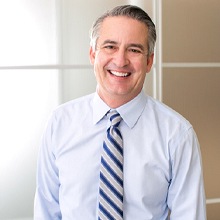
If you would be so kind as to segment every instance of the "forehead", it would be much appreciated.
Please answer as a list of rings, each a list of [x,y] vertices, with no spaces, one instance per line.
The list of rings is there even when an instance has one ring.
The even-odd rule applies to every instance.
[[[148,29],[146,25],[144,23],[134,19],[128,17],[122,16],[115,16],[113,17],[109,17],[105,18],[100,28],[99,33],[99,40],[98,38],[99,43],[106,40],[106,39],[113,40],[117,42],[139,43],[146,44],[147,42]]]

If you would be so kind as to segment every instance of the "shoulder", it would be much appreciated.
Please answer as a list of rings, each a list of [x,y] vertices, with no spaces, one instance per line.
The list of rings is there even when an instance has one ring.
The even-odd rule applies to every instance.
[[[94,97],[94,94],[88,94],[90,95],[83,96],[79,98],[77,98],[67,102],[60,105],[56,108],[55,108],[54,112],[58,114],[61,113],[70,111],[79,110],[83,111],[84,110],[91,107],[91,104]]]
[[[161,102],[150,97],[148,97],[146,108],[145,112],[145,117],[148,117],[149,125],[153,131],[152,132],[157,134],[158,137],[162,140],[165,145],[164,147],[168,150],[169,154],[172,158],[176,155],[183,155],[183,152],[198,152],[199,146],[198,139],[197,141],[197,136],[191,123],[187,119],[177,112],[168,106]],[[150,116],[146,116],[147,114]]]
[[[173,127],[180,126],[187,130],[191,128],[192,126],[190,122],[183,116],[179,113],[170,107],[163,103],[149,96],[147,96],[146,113],[148,114],[157,121],[157,122],[168,126],[168,127],[173,126]]]
[[[154,99],[151,97],[147,97],[147,99],[144,117],[146,122],[154,132],[160,136],[167,145],[174,146],[172,145],[178,146],[180,142],[187,140],[190,136],[191,138],[195,138],[195,133],[192,124],[183,116],[176,111],[165,104],[159,101]]]
[[[72,100],[67,102],[60,105],[56,108],[54,110],[52,114],[54,119],[59,120],[69,120],[76,119],[84,115],[88,114],[88,112],[92,111],[92,104],[94,96],[94,93]]]

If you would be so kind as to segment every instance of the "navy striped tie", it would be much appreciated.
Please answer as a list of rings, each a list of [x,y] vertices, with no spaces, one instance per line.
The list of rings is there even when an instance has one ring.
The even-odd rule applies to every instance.
[[[121,115],[114,110],[109,112],[107,116],[109,117],[111,122],[111,126],[107,130],[107,134],[104,141],[103,146],[103,150],[101,160],[100,180],[99,197],[99,220],[123,220],[123,154],[122,137],[121,133],[118,128],[121,120]]]

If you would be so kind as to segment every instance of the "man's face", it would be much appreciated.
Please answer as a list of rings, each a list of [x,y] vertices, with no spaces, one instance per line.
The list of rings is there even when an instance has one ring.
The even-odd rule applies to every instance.
[[[99,31],[99,37],[97,41],[96,49],[94,50],[90,47],[90,61],[94,66],[94,70],[98,86],[97,87],[97,91],[101,98],[108,104],[112,102],[112,100],[118,100],[119,105],[123,104],[131,100],[138,95],[141,90],[142,89],[146,74],[150,71],[153,61],[153,54],[149,58],[147,55],[148,52],[147,47],[147,36],[148,30],[145,24],[133,19],[122,16],[117,17],[109,17],[104,20]],[[117,105],[113,107],[118,107]]]

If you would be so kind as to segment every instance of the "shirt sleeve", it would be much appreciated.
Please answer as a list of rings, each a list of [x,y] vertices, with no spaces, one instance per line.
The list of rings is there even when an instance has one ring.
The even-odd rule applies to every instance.
[[[48,122],[46,129],[43,135],[39,152],[37,168],[37,179],[34,208],[34,220],[47,220],[49,219],[58,220],[62,218],[59,206],[59,183],[58,170],[55,163],[54,146],[52,139],[53,139],[54,125],[56,120],[54,114]]]
[[[185,132],[182,136],[171,143],[174,150],[171,156],[172,177],[169,188],[167,202],[169,207],[171,211],[170,220],[206,220],[206,213],[205,198],[201,158],[199,144],[195,133],[192,127]]]

